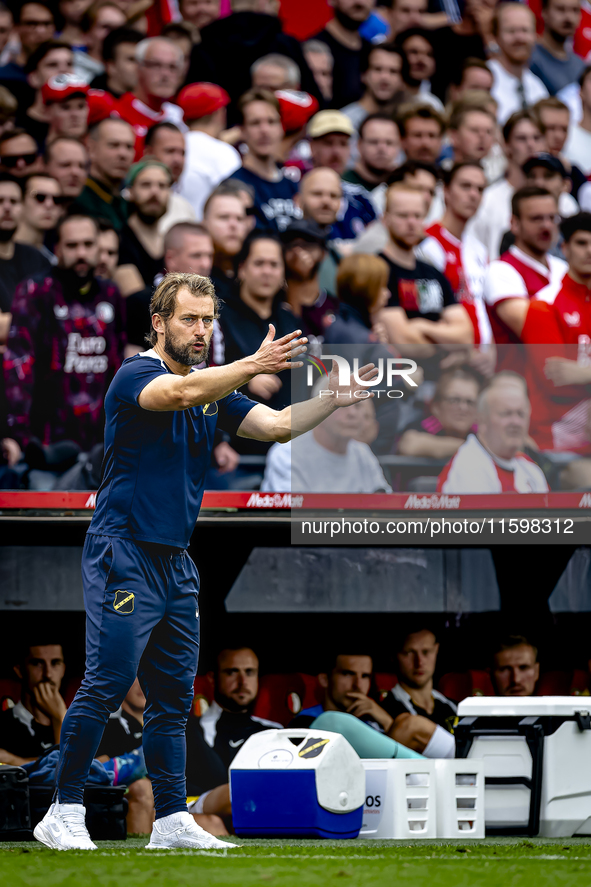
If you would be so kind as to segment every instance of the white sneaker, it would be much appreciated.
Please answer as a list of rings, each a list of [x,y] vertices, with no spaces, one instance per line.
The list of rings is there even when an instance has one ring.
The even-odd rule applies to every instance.
[[[213,836],[197,825],[192,815],[187,812],[178,812],[156,820],[153,825],[150,841],[145,849],[179,849],[183,848],[204,849],[231,849],[241,846],[220,840]]]
[[[56,803],[51,805],[44,817],[37,825],[34,830],[34,838],[51,849],[60,850],[80,849],[85,850],[96,850],[96,846],[90,838],[85,822],[85,806],[78,804],[60,804]]]

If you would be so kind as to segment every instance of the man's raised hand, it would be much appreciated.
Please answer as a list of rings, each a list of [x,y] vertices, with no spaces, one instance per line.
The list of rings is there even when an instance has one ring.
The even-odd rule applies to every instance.
[[[339,384],[339,371],[336,361],[333,360],[333,364],[331,372],[326,385],[326,390],[330,390],[334,393],[331,399],[334,407],[345,407],[350,406],[369,396],[370,397],[375,397],[369,386],[378,377],[378,370],[374,363],[370,363],[360,368],[357,374],[361,384],[351,374],[347,384],[343,386]],[[360,392],[368,392],[368,394],[360,396]]]
[[[292,359],[306,352],[307,337],[300,338],[302,330],[297,330],[279,339],[275,339],[276,330],[273,324],[269,324],[269,331],[252,359],[256,366],[256,373],[274,374],[286,369],[293,369],[303,366],[303,362]]]

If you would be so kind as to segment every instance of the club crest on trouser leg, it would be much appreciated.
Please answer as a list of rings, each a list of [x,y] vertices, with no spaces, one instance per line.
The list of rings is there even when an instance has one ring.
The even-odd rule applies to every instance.
[[[134,608],[135,594],[126,590],[116,590],[113,605],[114,609],[119,613],[124,614],[129,614],[133,612]]]

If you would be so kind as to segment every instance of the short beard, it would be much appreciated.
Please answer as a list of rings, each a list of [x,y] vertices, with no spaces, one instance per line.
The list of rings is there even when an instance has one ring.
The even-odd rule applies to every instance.
[[[359,30],[359,29],[363,23],[354,19],[347,15],[343,12],[335,8],[334,12],[334,16],[338,21],[346,30],[354,32]]]
[[[406,241],[399,238],[392,234],[389,234],[394,244],[399,248],[405,251],[411,252],[419,244],[420,240],[416,243],[411,245]]]
[[[147,214],[143,212],[138,208],[136,208],[136,213],[140,221],[145,225],[150,226],[155,226],[162,217],[166,213],[166,209],[164,209],[158,214]]]
[[[215,701],[225,710],[231,713],[250,715],[254,708],[256,701],[256,696],[250,702],[245,705],[241,705],[231,698],[223,694],[216,690],[214,694]]]
[[[384,178],[384,180],[392,173],[393,169],[383,169],[372,166],[365,161],[364,161],[366,167],[372,176],[379,178]]]
[[[17,230],[16,226],[10,229],[6,228],[0,228],[0,243],[8,243],[14,236]]]
[[[168,325],[165,325],[164,349],[169,356],[178,363],[182,365],[191,367],[207,361],[209,352],[209,343],[204,343],[203,349],[199,354],[193,351],[191,344],[181,346],[177,343],[177,339],[170,333]]]

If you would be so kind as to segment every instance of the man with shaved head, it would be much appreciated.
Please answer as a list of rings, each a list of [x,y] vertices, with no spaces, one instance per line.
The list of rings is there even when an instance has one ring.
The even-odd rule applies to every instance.
[[[313,221],[322,227],[334,226],[341,206],[342,196],[342,188],[340,176],[334,170],[327,167],[317,167],[305,175],[301,180],[299,192],[295,198],[297,205],[301,208],[304,219]],[[326,253],[320,267],[319,276],[319,286],[330,295],[336,295],[336,273],[341,257],[335,245],[331,244],[331,239],[339,235],[332,230],[326,243]]]
[[[513,492],[527,493],[548,491],[548,485],[540,467],[523,452],[528,434],[531,412],[531,406],[525,385],[520,383],[519,376],[502,373],[492,379],[491,383],[480,395],[478,406],[478,432],[469,436],[439,476],[437,492],[456,494]]]

